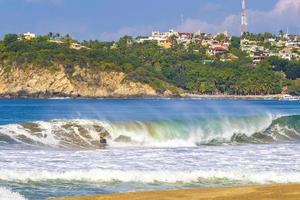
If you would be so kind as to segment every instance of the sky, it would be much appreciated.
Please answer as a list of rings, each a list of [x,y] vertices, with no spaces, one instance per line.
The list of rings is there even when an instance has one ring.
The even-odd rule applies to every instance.
[[[46,34],[50,32],[57,32],[63,34],[68,34],[80,40],[86,40],[95,39],[108,41],[115,40],[124,35],[150,35],[152,30],[166,31],[170,29],[174,29],[183,32],[194,32],[200,30],[201,32],[212,33],[227,31],[233,35],[238,35],[240,31],[240,25],[241,0],[0,0],[0,37],[7,33],[14,33],[33,32],[39,34]],[[249,32],[268,32],[277,33],[288,28],[290,33],[300,34],[300,0],[247,0],[248,13],[249,17]]]

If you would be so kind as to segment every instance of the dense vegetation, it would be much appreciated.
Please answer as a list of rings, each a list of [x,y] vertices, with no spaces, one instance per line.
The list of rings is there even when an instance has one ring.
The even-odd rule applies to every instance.
[[[0,43],[0,64],[8,73],[13,65],[22,68],[33,65],[39,67],[44,67],[50,70],[55,70],[58,65],[63,65],[67,73],[71,75],[75,66],[101,71],[120,71],[126,73],[128,79],[144,82],[149,84],[159,91],[163,92],[167,89],[174,89],[172,85],[195,93],[216,94],[256,95],[269,94],[277,94],[282,92],[288,88],[289,93],[300,94],[300,84],[297,80],[300,76],[300,62],[284,60],[277,58],[271,58],[257,65],[253,65],[250,59],[243,53],[239,49],[240,37],[232,37],[231,42],[230,53],[238,58],[233,61],[227,61],[221,62],[218,57],[213,58],[206,55],[206,49],[198,43],[192,43],[186,48],[174,41],[173,45],[171,49],[164,49],[160,47],[154,42],[148,42],[141,44],[134,42],[133,38],[127,36],[122,38],[117,43],[111,42],[89,41],[80,42],[86,47],[79,50],[71,49],[69,45],[75,42],[70,36],[62,36],[51,34],[47,36],[40,36],[30,40],[21,40],[18,35],[8,34]],[[210,64],[203,64],[206,59],[213,60]],[[56,43],[57,39],[64,43]]]

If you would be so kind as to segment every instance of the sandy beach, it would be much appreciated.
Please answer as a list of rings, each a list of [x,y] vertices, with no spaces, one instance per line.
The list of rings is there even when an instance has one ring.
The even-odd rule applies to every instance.
[[[54,199],[57,200],[201,200],[253,200],[300,200],[300,184],[291,184],[289,185],[275,185],[253,186],[240,187],[222,188],[196,189],[180,190],[168,191],[146,192],[137,193],[119,194],[110,195],[92,196],[82,197],[66,198]]]

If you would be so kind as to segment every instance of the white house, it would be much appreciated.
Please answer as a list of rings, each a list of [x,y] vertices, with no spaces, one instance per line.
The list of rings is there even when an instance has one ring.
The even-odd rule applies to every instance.
[[[30,40],[36,37],[36,34],[28,32],[26,33],[21,34],[25,40]]]

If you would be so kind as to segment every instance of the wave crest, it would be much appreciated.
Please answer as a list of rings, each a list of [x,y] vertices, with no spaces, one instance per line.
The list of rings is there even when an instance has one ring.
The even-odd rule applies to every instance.
[[[153,121],[141,122],[142,121],[119,122],[115,122],[92,120],[58,120],[6,125],[0,127],[0,143],[34,145],[58,148],[82,148],[89,149],[99,148],[99,142],[101,134],[107,138],[109,146],[141,146],[164,147],[175,147],[205,145],[236,144],[245,143],[260,143],[277,142],[300,141],[300,115],[293,116],[275,117],[270,115],[266,116],[231,118],[230,117],[207,119],[187,120],[183,121],[177,120]]]

